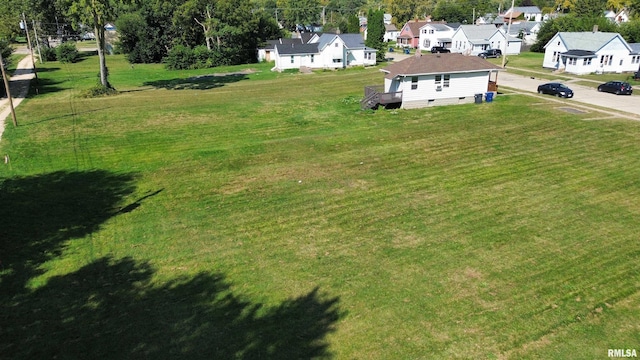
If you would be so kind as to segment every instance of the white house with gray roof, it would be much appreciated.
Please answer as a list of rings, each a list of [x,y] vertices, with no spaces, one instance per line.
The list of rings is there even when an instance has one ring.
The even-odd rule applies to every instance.
[[[456,29],[453,28],[446,23],[434,22],[428,22],[419,28],[419,49],[421,50],[430,51],[433,46],[442,46],[447,48],[451,48],[451,38]]]
[[[358,34],[325,34],[326,33],[306,44],[275,44],[275,66],[274,70],[280,71],[288,69],[297,69],[304,67],[315,69],[335,69],[353,66],[371,66],[376,64],[376,49],[365,46],[362,35]]]
[[[508,38],[508,44],[506,44],[506,55],[515,55],[520,54],[522,44],[522,40],[512,36],[507,36],[505,31],[493,25],[460,25],[451,38],[451,52],[462,53],[466,55],[476,55],[485,50],[490,49],[500,49],[505,54],[505,42]]]
[[[628,44],[619,33],[601,32],[558,32],[551,38],[545,46],[545,54],[543,62],[543,68],[555,69],[575,74],[604,73],[617,73],[637,71],[640,65],[640,54],[635,44]]]
[[[534,21],[539,22],[543,20],[543,15],[541,10],[536,6],[524,6],[520,7],[514,7],[509,9],[500,15],[504,18],[509,19],[516,19],[521,18],[527,21]]]

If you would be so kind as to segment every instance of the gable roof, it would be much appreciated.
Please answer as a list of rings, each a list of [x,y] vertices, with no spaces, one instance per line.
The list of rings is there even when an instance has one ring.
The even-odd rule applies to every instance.
[[[449,26],[445,23],[437,22],[428,22],[419,28],[422,29],[428,27],[432,28],[436,31],[446,31],[455,30]]]
[[[407,28],[413,37],[418,37],[420,32],[419,33],[420,28],[426,24],[428,22],[425,20],[421,21],[417,20],[409,20],[403,27],[401,31],[402,32],[406,30]],[[400,35],[404,37],[409,37],[408,34],[406,35]]]
[[[275,46],[278,53],[282,55],[287,55],[308,54],[314,54],[318,53],[318,43],[306,44],[298,44],[292,43],[290,44],[276,44]]]
[[[628,44],[631,49],[631,54],[640,54],[640,43],[630,43],[632,44]]]
[[[483,43],[489,40],[495,33],[499,31],[494,25],[489,24],[487,25],[461,25],[458,29],[458,31],[462,31],[466,36],[470,43]]]
[[[462,73],[497,70],[504,70],[502,68],[476,56],[467,56],[457,53],[443,53],[441,54],[427,54],[419,56],[412,56],[406,59],[387,66],[380,70],[386,73],[385,78],[392,79],[396,77],[451,73]]]
[[[558,32],[555,36],[551,38],[545,46],[545,48],[551,43],[556,41],[556,38],[560,38],[568,50],[583,50],[596,52],[616,38],[619,38],[626,47],[631,51],[631,49],[619,33],[601,32]]]
[[[524,13],[541,13],[542,11],[536,6],[523,6],[521,7],[514,7],[506,11],[505,14],[510,13],[511,11],[515,12]]]
[[[322,34],[319,39],[317,43],[318,49],[323,49],[329,44],[333,42],[336,38],[340,38],[344,43],[347,49],[365,49],[376,50],[371,48],[367,48],[364,42],[364,40],[361,34]]]
[[[394,24],[385,24],[385,28],[386,32],[397,32],[398,30]]]

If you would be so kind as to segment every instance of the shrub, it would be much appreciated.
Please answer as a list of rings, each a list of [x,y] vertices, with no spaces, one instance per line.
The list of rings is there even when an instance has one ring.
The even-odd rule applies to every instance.
[[[194,62],[194,67],[199,68],[206,68],[213,67],[212,53],[206,46],[202,45],[194,48],[193,51],[193,55],[195,63]]]
[[[56,61],[57,57],[56,50],[53,48],[45,46],[41,46],[40,53],[43,59],[43,61]]]
[[[98,84],[93,87],[86,90],[86,91],[82,92],[80,96],[82,97],[89,98],[94,97],[114,95],[118,93],[118,91],[112,87],[110,86],[105,87],[100,84]]]
[[[165,60],[166,67],[171,70],[175,70],[188,69],[192,68],[195,62],[194,59],[195,59],[193,51],[191,48],[181,45],[175,45],[169,52]]]
[[[56,49],[57,60],[63,63],[73,63],[77,61],[79,56],[78,51],[74,42],[65,42],[58,46]]]

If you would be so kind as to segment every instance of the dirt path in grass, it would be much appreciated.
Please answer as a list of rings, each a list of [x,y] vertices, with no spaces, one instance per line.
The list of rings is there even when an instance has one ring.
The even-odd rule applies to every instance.
[[[13,75],[9,80],[9,88],[14,108],[18,106],[22,101],[27,96],[30,82],[35,76],[33,69],[33,64],[30,56],[27,56],[19,62]],[[0,140],[8,122],[12,123],[11,109],[9,100],[6,96],[0,99]],[[17,51],[16,51],[16,53],[22,53]]]

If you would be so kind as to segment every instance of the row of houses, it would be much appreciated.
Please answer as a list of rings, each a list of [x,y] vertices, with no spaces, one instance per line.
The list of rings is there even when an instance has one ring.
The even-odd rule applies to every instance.
[[[263,48],[258,50],[258,60],[263,61],[275,61],[274,70],[281,71],[289,69],[299,69],[303,68],[316,69],[336,69],[354,66],[371,66],[376,65],[376,56],[377,50],[366,46],[362,34],[330,34],[306,33],[296,38],[272,40]]]
[[[459,25],[455,28],[446,22],[414,21],[406,23],[397,39],[397,43],[401,46],[414,48],[418,50],[430,51],[432,47],[444,47],[455,53],[462,53],[468,55],[476,55],[481,52],[488,49],[500,49],[507,54],[516,55],[521,52],[523,40],[517,37],[510,35],[501,27],[497,27],[491,24],[479,25]]]

